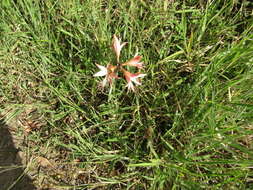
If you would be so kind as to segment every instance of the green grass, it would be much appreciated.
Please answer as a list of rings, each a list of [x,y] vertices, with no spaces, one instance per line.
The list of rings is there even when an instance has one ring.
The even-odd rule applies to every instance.
[[[7,122],[16,119],[39,125],[32,130],[27,137],[27,145],[21,148],[29,152],[30,157],[42,156],[54,162],[57,168],[57,172],[43,172],[43,179],[52,186],[61,189],[215,189],[252,189],[253,141],[253,26],[253,4],[250,0],[240,1],[229,0],[201,1],[194,0],[154,1],[145,0],[131,1],[101,0],[43,1],[21,0],[15,3],[10,0],[2,0],[0,4],[0,92],[1,112]],[[146,65],[143,72],[147,74],[137,93],[127,93],[124,80],[118,80],[110,94],[108,89],[102,92],[96,87],[101,79],[92,76],[97,70],[95,63],[106,65],[115,59],[110,47],[113,33],[129,43],[122,50],[122,60],[128,60],[138,51]],[[33,177],[39,181],[42,174]]]

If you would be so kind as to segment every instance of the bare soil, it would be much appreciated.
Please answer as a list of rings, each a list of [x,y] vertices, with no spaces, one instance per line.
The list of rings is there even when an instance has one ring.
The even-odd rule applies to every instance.
[[[25,173],[25,167],[23,163],[22,165],[22,160],[26,159],[21,157],[20,155],[25,155],[18,147],[22,140],[22,139],[15,137],[15,132],[12,132],[10,128],[2,121],[0,121],[0,189],[3,190],[33,190],[37,189],[33,184],[33,182],[31,178]]]

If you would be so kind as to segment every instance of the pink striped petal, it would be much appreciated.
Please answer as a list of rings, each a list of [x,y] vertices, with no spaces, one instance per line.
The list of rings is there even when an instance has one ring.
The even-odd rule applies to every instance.
[[[120,45],[120,41],[115,34],[114,36],[113,34],[113,42],[112,46],[115,53],[116,54],[117,62],[119,62],[120,53],[122,48],[123,48],[124,45],[126,45],[126,42],[125,42],[121,44]]]
[[[135,85],[141,85],[140,78],[144,77],[145,75],[146,77],[146,74],[138,73],[131,73],[125,70],[123,70],[124,75],[127,82],[128,91],[132,90],[132,91],[136,90],[134,88],[134,84],[132,83],[135,83]]]
[[[125,66],[124,65],[132,66],[136,67],[140,69],[143,68],[143,62],[140,62],[141,58],[141,56],[135,56],[135,57],[126,62],[121,65]]]

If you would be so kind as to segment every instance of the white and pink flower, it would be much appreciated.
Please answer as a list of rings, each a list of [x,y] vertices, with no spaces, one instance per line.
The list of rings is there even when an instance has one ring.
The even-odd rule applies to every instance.
[[[104,88],[108,82],[111,86],[112,84],[113,79],[115,79],[119,78],[115,73],[116,66],[110,65],[112,64],[107,65],[107,67],[105,67],[101,65],[96,64],[96,66],[101,70],[93,75],[94,77],[105,76],[105,77],[101,83],[101,87]]]
[[[121,45],[120,40],[121,39],[118,39],[116,35],[113,35],[113,42],[112,46],[114,51],[116,55],[117,61],[119,64],[119,59],[121,50],[123,47],[124,46],[128,43],[126,42],[122,43]]]
[[[147,75],[139,72],[137,73],[132,73],[124,69],[123,66],[128,66],[135,67],[139,69],[143,69],[143,62],[140,61],[142,57],[137,55],[135,56],[131,59],[124,63],[120,63],[119,61],[120,55],[121,50],[123,47],[127,42],[125,42],[121,44],[119,39],[118,39],[116,35],[113,35],[113,42],[112,46],[114,51],[116,55],[117,62],[115,66],[109,63],[106,67],[101,65],[96,64],[96,66],[101,70],[99,71],[92,76],[97,77],[101,77],[105,76],[105,77],[100,84],[100,85],[103,89],[107,84],[108,82],[111,87],[112,87],[113,80],[116,79],[121,78],[117,76],[117,72],[122,72],[127,82],[126,88],[127,86],[128,90],[129,91],[135,91],[135,86],[141,85],[141,78],[142,78]]]
[[[146,74],[138,73],[132,73],[127,71],[123,69],[123,71],[125,78],[127,82],[126,88],[127,87],[128,87],[128,91],[135,91],[135,89],[134,82],[136,86],[139,85],[141,85],[141,81],[140,79],[144,77],[145,75],[146,77]]]
[[[142,69],[143,67],[143,62],[140,62],[140,61],[142,57],[140,56],[135,56],[135,57],[124,63],[123,62],[122,66],[128,65],[126,66],[133,66],[139,68],[137,69]]]

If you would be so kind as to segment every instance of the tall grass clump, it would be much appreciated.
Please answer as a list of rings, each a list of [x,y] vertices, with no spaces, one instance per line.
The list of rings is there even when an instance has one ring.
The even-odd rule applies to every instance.
[[[253,148],[253,118],[253,72],[252,68],[253,58],[253,23],[252,14],[253,3],[247,0],[243,1],[224,0],[210,1],[181,0],[167,1],[162,0],[152,1],[80,0],[62,1],[3,0],[0,4],[0,80],[1,114],[8,123],[14,120],[22,121],[17,126],[20,134],[26,131],[26,143],[22,149],[28,152],[28,160],[39,156],[44,157],[54,164],[54,170],[43,170],[43,175],[32,176],[39,186],[63,189],[249,189],[253,188],[252,180]],[[100,79],[92,76],[97,70],[96,64],[106,66],[116,59],[110,47],[114,33],[127,43],[121,53],[122,60],[129,60],[137,53],[141,55],[144,63],[146,76],[142,79],[142,84],[136,91],[127,93],[124,80],[117,81],[112,90],[108,89],[100,90],[97,85]]]

